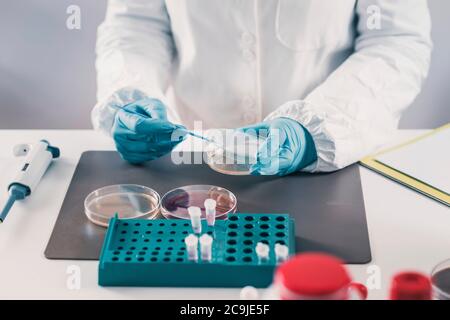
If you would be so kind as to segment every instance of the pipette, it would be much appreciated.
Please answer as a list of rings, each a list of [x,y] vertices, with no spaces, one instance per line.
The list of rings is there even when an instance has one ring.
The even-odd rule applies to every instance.
[[[23,164],[20,167],[20,171],[14,181],[10,183],[8,187],[9,197],[5,206],[0,214],[0,224],[5,220],[15,201],[23,199],[30,195],[35,189],[51,163],[53,159],[58,158],[60,154],[60,150],[56,147],[52,146],[46,140],[42,140],[33,144],[22,144],[14,146],[14,155],[18,157],[24,156]]]
[[[216,142],[202,135],[196,133],[190,130],[186,129],[179,129],[190,135],[196,138],[202,139],[203,140],[207,142],[216,144]]]

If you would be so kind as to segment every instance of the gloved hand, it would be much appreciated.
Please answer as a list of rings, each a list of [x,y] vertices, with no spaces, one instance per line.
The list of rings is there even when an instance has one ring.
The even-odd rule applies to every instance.
[[[183,140],[186,134],[184,130],[180,130],[183,126],[170,123],[167,119],[166,108],[162,102],[156,99],[146,98],[125,106],[116,113],[114,123],[112,129],[112,135],[118,151],[123,159],[131,163],[137,164],[156,159],[166,154],[171,152],[174,147]]]
[[[317,154],[314,143],[311,136],[307,130],[296,121],[288,118],[278,118],[275,119],[239,129],[245,132],[261,135],[266,135],[267,139],[259,148],[257,156],[257,163],[252,166],[252,174],[257,175],[277,175],[284,176],[300,170],[311,164],[317,160]]]

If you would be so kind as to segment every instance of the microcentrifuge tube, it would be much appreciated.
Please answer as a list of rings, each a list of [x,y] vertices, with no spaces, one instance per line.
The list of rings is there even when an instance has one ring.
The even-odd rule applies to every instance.
[[[201,210],[199,207],[191,206],[193,207],[189,207],[188,210],[189,216],[190,214],[192,228],[194,233],[199,234],[201,233],[202,226],[201,223]]]
[[[250,286],[247,286],[240,290],[240,299],[243,300],[259,300],[259,294],[258,290],[254,287]]]
[[[270,250],[269,245],[265,244],[266,243],[258,242],[255,250],[257,255],[260,262],[268,260],[269,256],[269,252]]]
[[[189,234],[185,239],[186,248],[189,260],[196,261],[198,260],[198,237],[192,234]]]
[[[287,246],[282,244],[277,243],[276,245],[275,243],[275,253],[277,262],[283,262],[287,260],[289,255],[289,250]]]
[[[208,226],[214,226],[215,222],[216,212],[216,201],[212,199],[206,199],[204,202],[205,210],[206,214],[206,218]]]
[[[206,234],[204,234],[199,238],[200,244],[201,259],[204,261],[211,261],[212,257],[212,245],[213,239],[210,235]]]

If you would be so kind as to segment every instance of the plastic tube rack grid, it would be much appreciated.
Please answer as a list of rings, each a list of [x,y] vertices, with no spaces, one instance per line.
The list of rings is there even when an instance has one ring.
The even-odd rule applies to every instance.
[[[208,227],[206,221],[202,220],[202,231],[214,237],[211,261],[188,261],[184,240],[187,235],[193,233],[189,220],[121,220],[116,217],[111,219],[104,242],[99,263],[99,284],[103,286],[126,286],[199,287],[241,287],[249,285],[257,287],[267,287],[272,281],[273,273],[277,263],[274,249],[275,243],[288,244],[290,254],[295,254],[295,234],[294,221],[286,214],[244,214],[238,213],[229,215],[227,220],[217,220],[214,227]],[[259,261],[254,249],[259,241],[270,245],[270,255],[267,261]]]

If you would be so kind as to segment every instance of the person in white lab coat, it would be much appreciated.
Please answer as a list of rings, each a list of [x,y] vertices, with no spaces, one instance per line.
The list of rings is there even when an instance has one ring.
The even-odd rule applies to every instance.
[[[428,71],[432,46],[430,35],[431,25],[427,0],[335,0],[331,1],[303,0],[109,0],[105,21],[99,26],[97,46],[98,102],[92,113],[92,121],[95,128],[112,135],[122,156],[131,162],[142,162],[156,158],[170,151],[179,141],[167,141],[172,132],[181,127],[178,122],[191,129],[195,120],[202,120],[204,128],[234,128],[256,124],[252,127],[282,130],[281,147],[271,155],[280,158],[275,170],[264,162],[254,173],[283,175],[299,170],[314,172],[337,170],[357,161],[384,143],[396,127],[402,114],[419,92]]]

